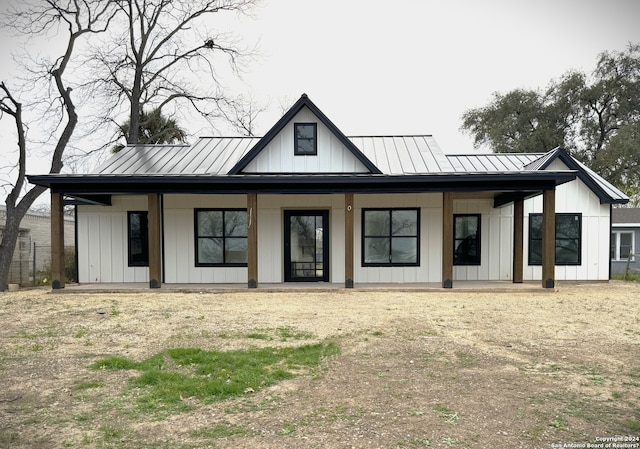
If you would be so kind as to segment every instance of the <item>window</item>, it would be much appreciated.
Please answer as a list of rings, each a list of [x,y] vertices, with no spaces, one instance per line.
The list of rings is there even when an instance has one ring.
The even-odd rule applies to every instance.
[[[581,214],[561,213],[556,213],[555,218],[555,265],[581,265]],[[542,214],[529,214],[529,265],[542,265],[542,238],[543,218]]]
[[[618,261],[627,261],[630,253],[635,253],[634,244],[634,231],[613,231],[611,235],[611,260]],[[635,261],[633,255],[630,260]]]
[[[149,266],[149,251],[148,228],[148,213],[145,211],[130,211],[128,214],[128,262],[129,266]]]
[[[480,238],[481,214],[456,214],[454,217],[454,265],[481,265],[480,250]]]
[[[245,209],[195,209],[195,218],[196,260],[196,266],[246,266],[248,245],[247,236],[247,213]]]
[[[419,209],[363,209],[363,219],[362,266],[419,266]]]
[[[295,141],[294,143],[295,147],[294,155],[317,155],[317,123],[295,123],[294,125]]]

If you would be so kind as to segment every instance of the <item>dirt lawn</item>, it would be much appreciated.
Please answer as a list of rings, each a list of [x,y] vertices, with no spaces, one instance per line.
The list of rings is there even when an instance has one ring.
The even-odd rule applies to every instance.
[[[617,283],[562,286],[559,292],[515,293],[356,291],[271,293],[251,291],[236,293],[53,294],[40,290],[0,293],[0,448],[422,448],[493,448],[640,447],[640,285]],[[325,359],[317,370],[224,401],[205,403],[186,397],[184,412],[161,415],[136,409],[136,391],[130,384],[137,371],[92,370],[88,367],[98,359],[116,355],[139,361],[166,349],[183,347],[219,350],[302,345],[335,342],[341,352]]]

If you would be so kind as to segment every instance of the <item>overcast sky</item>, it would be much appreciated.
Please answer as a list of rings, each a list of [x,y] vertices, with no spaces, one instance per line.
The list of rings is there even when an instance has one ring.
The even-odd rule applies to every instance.
[[[570,69],[590,71],[594,68],[598,54],[604,50],[623,50],[629,42],[640,42],[640,0],[441,0],[322,0],[262,0],[262,4],[253,11],[253,18],[242,18],[236,30],[248,44],[259,43],[260,57],[250,64],[244,76],[245,87],[257,101],[270,104],[259,120],[257,132],[265,133],[283,113],[281,105],[289,106],[305,92],[346,135],[432,134],[446,152],[473,152],[471,137],[460,133],[461,116],[465,110],[486,105],[495,91],[506,92],[515,88],[544,88],[552,78],[557,78]],[[3,38],[0,47],[0,78],[6,78],[12,41]],[[215,134],[205,128],[189,130],[199,135]],[[6,146],[6,134],[0,127],[0,137]]]
[[[326,0],[322,1],[268,0],[255,13],[253,25],[261,38],[262,59],[252,64],[252,71],[245,79],[257,97],[273,99],[271,125],[281,112],[277,107],[279,98],[286,97],[295,101],[304,91],[342,131],[349,135],[432,134],[446,152],[473,152],[472,139],[460,132],[461,116],[465,110],[488,104],[494,91],[505,92],[515,88],[543,88],[553,79],[572,69],[591,71],[595,66],[598,54],[604,50],[623,50],[629,42],[640,42],[640,0],[440,0],[403,0],[389,1],[367,0]]]

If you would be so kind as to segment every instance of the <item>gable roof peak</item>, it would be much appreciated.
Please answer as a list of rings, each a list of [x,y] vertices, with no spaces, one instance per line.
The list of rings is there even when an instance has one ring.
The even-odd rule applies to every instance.
[[[379,168],[358,149],[353,142],[346,137],[343,133],[311,100],[304,92],[294,104],[256,144],[240,161],[238,161],[228,174],[240,174],[258,155],[285,127],[304,107],[307,107],[352,154],[368,169],[370,173],[378,174],[382,173]]]

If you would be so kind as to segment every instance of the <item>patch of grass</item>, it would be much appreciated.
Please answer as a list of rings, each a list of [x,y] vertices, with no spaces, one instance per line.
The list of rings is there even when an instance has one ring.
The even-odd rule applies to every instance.
[[[264,333],[259,333],[255,332],[247,335],[246,338],[260,340],[266,341],[270,341],[274,339],[270,336]]]
[[[566,430],[567,426],[568,426],[568,422],[565,418],[560,415],[556,415],[549,423],[549,426],[560,430]]]
[[[257,391],[285,379],[289,379],[300,373],[311,372],[319,366],[324,358],[336,355],[340,351],[335,343],[306,345],[292,348],[256,348],[247,350],[227,351],[207,351],[196,348],[176,348],[167,350],[139,362],[116,356],[96,361],[89,368],[96,370],[134,370],[141,371],[139,375],[130,379],[130,385],[135,391],[138,410],[144,413],[180,413],[192,408],[184,399],[192,398],[208,403]]]
[[[99,388],[103,386],[104,385],[100,382],[92,381],[83,381],[76,385],[76,389],[79,390],[86,390],[95,388]]]
[[[456,412],[452,411],[449,407],[438,404],[434,407],[434,411],[439,412],[445,420],[446,424],[455,425],[459,421],[460,415]]]
[[[226,438],[234,436],[245,436],[249,434],[247,430],[239,426],[231,424],[218,424],[214,426],[202,428],[191,432],[191,437],[201,439],[215,439]]]
[[[284,427],[277,433],[280,435],[290,435],[296,432],[297,428],[297,427],[294,423],[286,422],[285,420]]]
[[[460,364],[464,367],[470,367],[476,364],[476,359],[473,355],[466,352],[456,352],[455,354]]]
[[[638,420],[629,419],[625,421],[625,425],[627,429],[633,432],[640,432],[640,421]]]
[[[611,276],[613,280],[624,280],[632,282],[639,282],[640,280],[640,275],[630,273],[626,275],[626,279],[624,279],[625,277],[624,273],[620,273],[618,274],[616,273]]]
[[[588,380],[597,385],[601,385],[604,383],[604,379],[597,370],[593,369],[592,369],[588,371],[584,374],[586,375]]]
[[[122,438],[123,434],[123,430],[110,424],[104,424],[98,429],[102,434],[102,436],[105,441],[109,441]]]
[[[85,328],[79,330],[74,334],[74,338],[80,339],[81,338],[82,338],[88,334],[88,330]]]
[[[314,338],[314,334],[307,332],[301,331],[289,326],[283,327],[262,329],[258,329],[250,333],[245,335],[245,338],[266,341],[278,340],[284,342],[291,340],[306,340]]]
[[[0,429],[0,447],[11,447],[11,444],[18,442],[20,434],[16,431],[14,431],[7,429]]]

